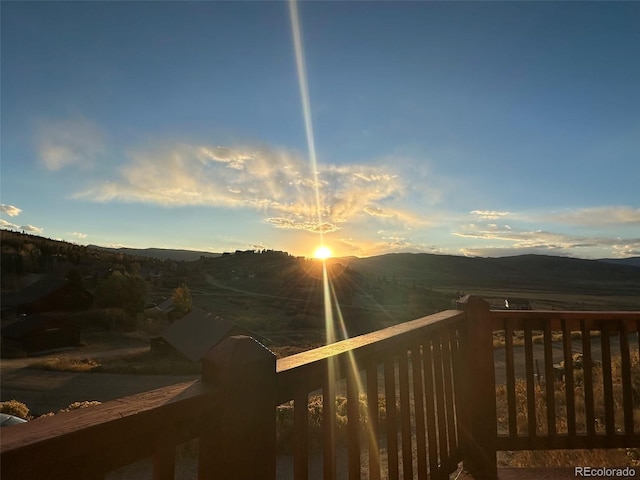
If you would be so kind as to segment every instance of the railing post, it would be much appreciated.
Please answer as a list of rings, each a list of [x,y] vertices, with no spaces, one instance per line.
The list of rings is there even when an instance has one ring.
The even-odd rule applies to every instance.
[[[251,337],[243,336],[232,336],[224,340],[203,358],[202,373],[203,382],[215,386],[222,398],[222,406],[219,411],[213,411],[204,418],[200,439],[198,480],[226,479],[231,480],[250,480],[257,479],[276,480],[276,419],[275,410],[277,387],[275,355]]]
[[[468,295],[457,301],[457,308],[466,312],[466,324],[462,355],[462,367],[465,371],[466,382],[464,382],[466,411],[462,413],[460,429],[463,441],[463,466],[476,478],[486,480],[497,479],[497,468],[496,447],[497,435],[495,373],[493,346],[493,334],[488,303],[478,296]]]

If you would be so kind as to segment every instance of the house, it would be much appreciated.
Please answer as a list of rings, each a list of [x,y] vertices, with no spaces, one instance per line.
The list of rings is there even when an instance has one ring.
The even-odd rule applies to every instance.
[[[155,301],[145,306],[145,311],[152,311],[159,312],[167,314],[171,313],[175,308],[173,302],[173,298],[169,297],[170,298],[162,297]]]
[[[151,346],[153,351],[164,352],[176,351],[193,362],[199,362],[205,354],[226,337],[237,335],[255,335],[231,321],[199,308],[193,308],[191,312],[174,322],[163,332],[162,336],[152,339]]]
[[[21,315],[14,321],[1,327],[0,333],[3,355],[18,352],[34,353],[68,347],[74,347],[80,344],[80,328],[73,323],[68,321],[64,315],[55,315],[36,314],[32,315]]]
[[[7,293],[2,296],[2,313],[4,318],[7,314],[28,315],[58,311],[75,311],[89,309],[93,303],[93,297],[90,292],[63,279],[51,277],[46,277],[16,292]]]

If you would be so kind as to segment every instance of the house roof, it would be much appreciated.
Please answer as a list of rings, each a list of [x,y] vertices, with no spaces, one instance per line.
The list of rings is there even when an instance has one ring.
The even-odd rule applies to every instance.
[[[173,297],[165,298],[167,297],[162,297],[157,299],[145,307],[145,309],[153,309],[167,313],[176,308],[173,304]]]
[[[249,332],[241,328],[233,322],[198,308],[193,308],[189,314],[177,320],[165,330],[162,336],[167,342],[192,361],[197,362],[218,343],[228,336],[239,334],[249,334]]]
[[[26,287],[19,291],[8,293],[2,296],[2,301],[3,307],[12,308],[31,303],[40,299],[60,289],[66,285],[66,280],[52,277],[46,277]]]

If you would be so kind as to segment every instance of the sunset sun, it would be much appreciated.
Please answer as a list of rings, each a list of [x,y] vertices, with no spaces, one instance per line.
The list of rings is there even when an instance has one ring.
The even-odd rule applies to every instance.
[[[314,258],[322,260],[325,260],[331,257],[332,257],[332,252],[330,248],[326,246],[320,246],[315,250],[314,254]]]

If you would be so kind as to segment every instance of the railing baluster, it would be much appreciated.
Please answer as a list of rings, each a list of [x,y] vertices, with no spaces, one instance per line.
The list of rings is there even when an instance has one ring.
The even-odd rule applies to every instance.
[[[159,438],[158,445],[153,456],[153,480],[174,480],[175,476],[175,467],[176,449],[174,445],[168,445],[165,443],[165,439],[173,438],[168,432]]]
[[[423,387],[422,368],[422,357],[420,343],[413,343],[411,349],[411,353],[413,385],[416,431],[417,459],[418,479],[427,479],[427,463],[426,440]]]
[[[532,331],[529,323],[525,321],[524,329],[525,351],[526,388],[527,392],[527,410],[528,430],[527,437],[534,442],[537,435],[537,431],[536,427],[537,423],[535,400],[535,388],[533,368],[533,354]]]
[[[564,367],[564,374],[566,401],[567,432],[570,439],[576,436],[576,422],[575,403],[574,380],[574,372],[571,330],[567,321],[564,318],[561,323],[562,325],[563,345]]]
[[[437,418],[438,442],[440,455],[439,456],[439,466],[440,470],[438,478],[444,478],[448,477],[448,449],[446,429],[447,428],[445,403],[443,383],[443,361],[441,341],[440,335],[435,337],[433,352],[434,373],[436,402]]]
[[[593,378],[593,368],[594,364],[592,359],[591,350],[591,332],[587,327],[586,321],[581,320],[581,327],[583,354],[583,383],[585,407],[585,412],[587,435],[587,439],[593,439],[595,435],[595,414],[594,401]]]
[[[463,409],[463,401],[464,397],[461,384],[461,363],[460,350],[461,348],[459,344],[460,339],[459,330],[454,327],[451,343],[451,353],[453,362],[452,366],[453,370],[453,383],[455,406],[455,423],[456,421],[455,436],[456,443],[455,452],[455,459],[456,463],[462,460],[460,444],[460,419]]]
[[[384,361],[385,383],[386,421],[387,448],[388,452],[388,474],[390,480],[398,480],[399,476],[398,453],[397,422],[396,399],[395,364],[393,354],[388,354]]]
[[[515,367],[514,360],[513,337],[513,328],[511,323],[506,318],[504,321],[505,343],[505,364],[507,399],[509,437],[514,439],[518,436],[517,427],[516,395],[515,390]]]
[[[349,480],[355,480],[360,478],[361,468],[359,432],[360,425],[359,418],[359,395],[357,378],[358,372],[354,372],[355,365],[351,365],[346,378],[347,394],[347,412],[348,422],[347,426],[348,448],[348,462]]]
[[[435,396],[433,374],[433,353],[432,340],[430,339],[423,344],[423,367],[425,387],[426,418],[427,432],[427,443],[429,462],[429,468],[430,478],[436,478],[438,471],[438,449],[436,433]]]
[[[602,360],[602,371],[604,392],[606,432],[607,436],[613,436],[615,432],[614,399],[613,393],[612,374],[611,365],[610,330],[607,322],[603,322],[602,325],[601,338]]]
[[[623,397],[624,425],[624,431],[626,436],[633,434],[634,429],[633,408],[631,365],[627,323],[623,320],[619,320],[620,334],[621,374]]]
[[[550,326],[549,322],[545,322],[543,330],[544,336],[544,350],[545,372],[545,391],[547,415],[547,435],[550,437],[556,437],[556,423],[555,400],[555,378],[553,366],[553,350],[551,326]]]
[[[371,361],[368,366],[367,371],[367,395],[368,417],[368,438],[369,474],[370,480],[380,480],[380,450],[378,438],[379,434],[379,425],[378,372],[378,363],[375,361]]]
[[[451,457],[456,447],[455,433],[454,404],[452,381],[450,338],[450,332],[447,330],[442,333],[441,339],[442,343],[443,373],[445,401],[446,406],[445,411],[447,419],[448,456],[446,464],[445,464],[448,469],[447,473],[451,473],[457,469],[457,461]]]
[[[308,478],[308,394],[305,388],[296,392],[294,399],[294,476],[295,480],[304,480]]]
[[[330,374],[332,366],[332,362],[327,360],[327,370],[324,381],[323,388],[323,418],[322,422],[323,434],[323,480],[335,480],[336,476],[335,432],[336,426],[335,385],[333,375]]]
[[[410,401],[409,380],[407,351],[403,349],[399,356],[399,377],[400,399],[401,430],[402,446],[403,474],[404,479],[409,479],[413,478],[412,453],[412,446],[411,437],[412,433],[411,422]]]

